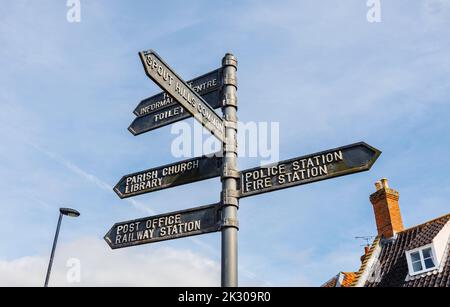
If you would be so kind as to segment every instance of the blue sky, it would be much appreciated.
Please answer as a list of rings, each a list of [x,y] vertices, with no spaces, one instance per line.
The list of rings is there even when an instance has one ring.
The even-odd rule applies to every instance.
[[[64,219],[54,269],[53,284],[68,285],[65,276],[67,258],[79,258],[82,266],[82,285],[218,285],[220,281],[220,233],[113,251],[101,239],[115,222],[218,202],[220,190],[219,178],[122,200],[111,189],[123,175],[172,162],[170,126],[136,137],[126,130],[134,117],[132,111],[140,100],[160,91],[145,75],[138,56],[139,50],[154,49],[186,80],[219,67],[224,53],[232,51],[239,60],[239,119],[244,122],[280,122],[280,158],[285,159],[361,141],[381,149],[383,153],[370,172],[363,173],[244,199],[239,210],[239,279],[242,286],[272,285],[277,286],[319,285],[338,272],[358,269],[362,248],[354,236],[377,234],[369,196],[374,190],[373,182],[387,176],[391,186],[400,192],[400,204],[405,225],[411,226],[450,212],[450,165],[447,160],[450,143],[450,4],[449,0],[381,1],[382,23],[368,23],[366,1],[213,1],[144,1],[81,1],[81,23],[67,23],[65,1],[16,1],[4,2],[0,8],[0,135],[2,142],[0,149],[0,234],[0,284],[42,285],[60,205],[74,207],[82,213],[79,219]],[[243,158],[238,161],[241,169],[259,165],[259,158]]]

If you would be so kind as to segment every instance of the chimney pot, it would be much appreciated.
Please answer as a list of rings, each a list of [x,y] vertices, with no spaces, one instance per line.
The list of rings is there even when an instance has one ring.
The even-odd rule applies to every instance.
[[[378,182],[375,182],[376,191],[378,191],[382,189],[383,188],[382,185],[381,181],[376,181]]]
[[[381,183],[383,188],[386,189],[390,188],[389,187],[388,183],[388,179],[384,178],[382,180],[381,178]]]

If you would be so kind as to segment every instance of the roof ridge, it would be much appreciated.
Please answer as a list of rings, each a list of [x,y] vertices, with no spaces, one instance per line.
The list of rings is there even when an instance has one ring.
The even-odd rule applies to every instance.
[[[442,219],[446,217],[449,217],[450,219],[450,213],[449,213],[441,216],[428,221],[422,223],[418,225],[413,226],[405,229],[397,233],[401,233],[413,230],[417,228],[419,228],[427,225],[428,224],[435,222],[438,220]]]

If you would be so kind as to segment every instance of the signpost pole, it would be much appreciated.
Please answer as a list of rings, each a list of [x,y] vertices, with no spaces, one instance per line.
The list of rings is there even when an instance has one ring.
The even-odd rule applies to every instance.
[[[239,173],[237,170],[237,99],[236,93],[237,89],[237,81],[236,77],[237,65],[237,60],[234,55],[227,53],[222,61],[223,73],[223,118],[225,125],[225,137],[226,141],[223,144],[223,156],[222,193],[221,197],[223,206],[222,215],[222,244],[221,267],[221,283],[222,287],[238,287],[238,282],[238,215],[237,213],[239,204],[238,197],[238,185]]]

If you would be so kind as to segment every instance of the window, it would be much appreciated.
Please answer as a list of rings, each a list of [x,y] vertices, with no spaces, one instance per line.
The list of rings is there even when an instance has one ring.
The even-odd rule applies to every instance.
[[[425,268],[427,269],[434,268],[435,266],[434,261],[433,263],[433,258],[431,248],[427,248],[422,251],[425,264]]]
[[[407,252],[407,259],[409,267],[410,275],[414,275],[432,270],[436,267],[436,262],[433,255],[433,251],[432,247],[428,246],[429,247],[424,247]]]
[[[414,252],[416,253],[412,253],[411,256],[412,264],[414,272],[418,272],[423,270],[423,269],[420,257],[420,252]]]

